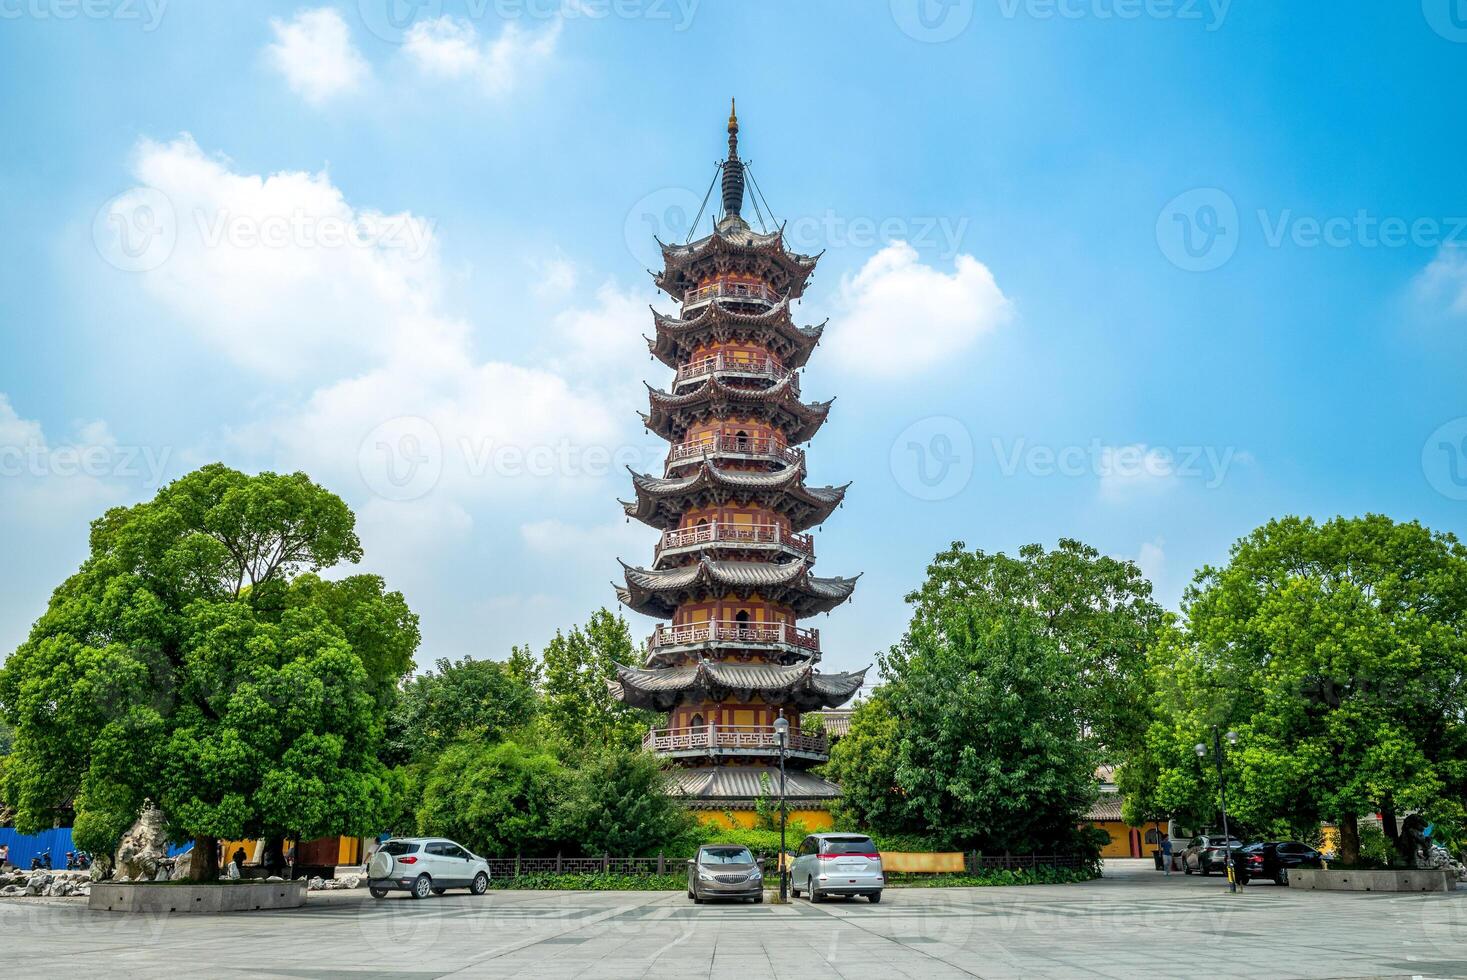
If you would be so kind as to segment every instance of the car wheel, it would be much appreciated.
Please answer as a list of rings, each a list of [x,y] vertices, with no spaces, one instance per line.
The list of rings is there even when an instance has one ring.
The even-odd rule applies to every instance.
[[[1185,875],[1189,876],[1193,874],[1193,870],[1189,865],[1184,862],[1183,867],[1183,871]]]
[[[824,902],[824,897],[820,891],[814,886],[812,881],[807,880],[807,884],[809,891],[809,902],[817,904]]]
[[[369,887],[370,894],[376,899],[385,899],[388,893],[387,889],[373,887]]]
[[[481,872],[474,878],[471,888],[473,895],[482,895],[486,893],[489,887],[489,879],[487,873]]]
[[[414,899],[426,899],[434,890],[432,886],[431,879],[427,874],[422,874],[415,880],[411,894]]]
[[[1286,887],[1289,885],[1289,877],[1287,868],[1281,868],[1275,880],[1276,885]]]
[[[690,888],[687,892],[687,899],[694,899],[695,897],[694,891]]]
[[[1210,876],[1211,874],[1210,870],[1205,862],[1199,862],[1198,871],[1203,876]]]
[[[752,898],[752,902],[755,904],[763,904],[764,900],[764,894],[762,890],[757,895]]]
[[[880,903],[882,895],[883,894],[879,891],[871,893],[868,897],[871,904],[876,904]]]

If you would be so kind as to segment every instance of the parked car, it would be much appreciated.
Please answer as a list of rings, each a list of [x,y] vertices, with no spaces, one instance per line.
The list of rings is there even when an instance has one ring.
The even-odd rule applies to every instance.
[[[1187,874],[1199,873],[1205,876],[1215,872],[1225,873],[1228,853],[1231,849],[1234,855],[1234,866],[1238,867],[1236,856],[1243,843],[1234,837],[1202,835],[1192,839],[1182,854],[1182,869]]]
[[[879,902],[884,884],[884,874],[880,855],[873,841],[865,835],[830,833],[812,834],[803,841],[796,853],[790,870],[792,894],[797,897],[805,893],[811,902],[819,902],[831,895],[855,896],[864,895],[873,903]]]
[[[1323,854],[1308,845],[1293,841],[1268,841],[1252,843],[1244,847],[1239,854],[1238,877],[1239,884],[1247,884],[1250,879],[1266,879],[1274,881],[1276,885],[1287,886],[1289,869],[1301,867],[1308,868],[1319,868],[1323,866]]]
[[[688,860],[687,896],[698,904],[712,898],[730,898],[762,903],[763,899],[762,871],[748,848],[738,845],[702,845],[693,859]]]
[[[442,894],[449,888],[468,888],[474,895],[483,895],[489,888],[490,874],[487,862],[453,841],[439,838],[401,838],[385,841],[372,857],[368,867],[368,886],[373,898],[382,899],[392,890],[408,891],[414,899],[424,899],[430,894]]]

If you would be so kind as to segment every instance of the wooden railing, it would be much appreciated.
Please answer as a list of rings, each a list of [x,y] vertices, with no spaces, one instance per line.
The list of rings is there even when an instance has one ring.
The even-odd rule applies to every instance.
[[[692,439],[672,446],[667,459],[667,466],[671,467],[679,463],[719,455],[738,455],[763,457],[790,465],[798,465],[803,459],[803,452],[798,449],[790,448],[771,438],[744,436],[728,433],[715,433],[710,436]]]
[[[702,305],[715,299],[729,299],[739,302],[752,302],[759,303],[772,307],[780,302],[780,296],[768,287],[761,284],[721,281],[716,281],[688,291],[683,296],[684,311],[696,305]]]
[[[658,554],[666,550],[707,544],[740,545],[784,545],[804,555],[813,556],[813,539],[811,535],[786,531],[781,525],[765,524],[739,524],[724,522],[712,522],[705,524],[664,532],[656,550]]]
[[[782,623],[758,623],[727,620],[715,620],[706,622],[656,627],[649,641],[649,648],[654,650],[660,647],[688,645],[702,643],[753,643],[784,644],[815,652],[819,650],[819,629],[805,629]]]
[[[787,372],[781,362],[772,356],[761,354],[738,354],[733,352],[721,351],[715,354],[696,359],[679,367],[676,374],[676,381],[681,382],[717,373],[735,373],[767,377],[776,379],[784,377]],[[798,375],[790,374],[791,383],[798,391]]]
[[[777,751],[779,746],[774,726],[711,725],[650,730],[644,738],[643,747],[650,751],[664,753],[701,750],[744,749]],[[787,735],[787,751],[794,753],[808,753],[824,755],[828,752],[828,739],[823,735],[811,735],[792,732]]]

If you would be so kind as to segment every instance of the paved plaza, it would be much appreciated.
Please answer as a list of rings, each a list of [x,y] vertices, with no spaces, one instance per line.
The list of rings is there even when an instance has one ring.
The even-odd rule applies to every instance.
[[[89,911],[75,899],[0,901],[7,973],[12,976],[67,975],[202,977],[254,976],[291,978],[582,977],[874,978],[1019,977],[1340,977],[1397,976],[1467,977],[1467,893],[1403,895],[1306,892],[1259,883],[1230,896],[1219,878],[1163,877],[1135,862],[1110,862],[1105,880],[1080,885],[958,889],[891,889],[880,906],[861,901],[775,906],[691,905],[681,893],[493,892],[481,899],[457,893],[422,902],[396,897],[378,903],[361,891],[313,893],[305,910],[212,916],[127,916]]]

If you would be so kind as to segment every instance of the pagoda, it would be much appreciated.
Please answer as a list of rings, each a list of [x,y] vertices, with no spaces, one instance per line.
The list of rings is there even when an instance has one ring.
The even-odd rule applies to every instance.
[[[674,761],[673,786],[698,809],[747,810],[764,787],[778,787],[776,719],[787,719],[787,795],[797,809],[819,811],[839,793],[839,787],[806,771],[829,758],[825,735],[801,730],[801,712],[843,705],[861,688],[865,672],[824,674],[815,669],[821,658],[819,631],[800,626],[800,620],[832,609],[851,597],[857,578],[816,576],[812,530],[841,503],[848,487],[808,487],[803,449],[824,422],[832,403],[802,401],[799,377],[824,328],[796,326],[790,304],[801,297],[818,259],[787,250],[781,230],[755,232],[742,216],[747,167],[739,158],[736,110],[728,122],[728,157],[720,164],[722,213],[710,235],[683,245],[660,244],[665,268],[653,274],[657,287],[681,305],[676,317],[653,311],[656,336],[648,340],[652,355],[675,373],[667,391],[650,387],[645,427],[671,443],[662,475],[631,474],[636,499],[622,502],[627,515],[662,532],[650,568],[626,566],[618,598],[631,609],[669,621],[652,633],[642,666],[619,666],[610,691],[623,703],[667,713],[666,723],[645,735],[644,747]]]

